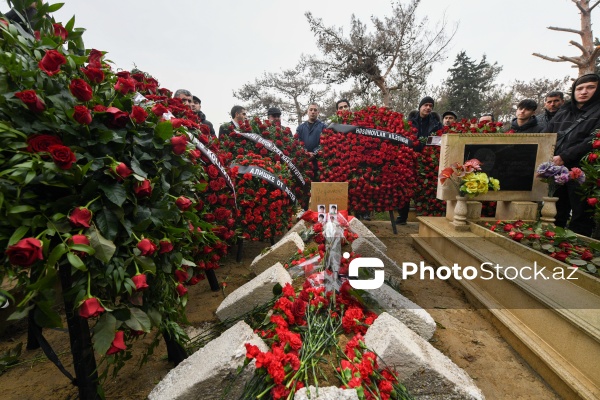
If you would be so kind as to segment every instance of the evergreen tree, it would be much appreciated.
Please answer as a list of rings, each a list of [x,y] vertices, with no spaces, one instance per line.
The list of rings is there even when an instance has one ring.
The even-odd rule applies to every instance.
[[[467,56],[466,51],[461,51],[457,56],[452,68],[447,71],[451,74],[446,81],[446,89],[444,94],[447,104],[447,108],[456,112],[462,118],[469,118],[476,117],[483,113],[490,111],[488,101],[495,91],[496,85],[494,82],[497,76],[502,69],[497,63],[491,64],[487,62],[485,54],[479,62]]]

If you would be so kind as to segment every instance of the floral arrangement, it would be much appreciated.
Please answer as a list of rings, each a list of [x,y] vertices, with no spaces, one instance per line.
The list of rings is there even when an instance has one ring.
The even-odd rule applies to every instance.
[[[442,133],[458,134],[463,133],[513,133],[513,131],[511,130],[505,132],[503,129],[503,122],[492,122],[490,121],[478,122],[478,120],[474,118],[470,119],[463,119],[454,123],[449,126],[444,126]]]
[[[321,137],[321,150],[318,162],[321,182],[349,182],[349,212],[363,214],[370,211],[386,211],[399,209],[412,199],[416,188],[416,155],[412,148],[379,138],[350,133],[337,133],[325,128]],[[382,107],[371,106],[354,112],[341,113],[333,119],[334,122],[379,130],[401,135],[417,144],[414,131],[401,114]]]
[[[227,247],[222,240],[232,237],[231,210],[236,206],[232,196],[217,197],[216,202],[224,211],[210,222],[205,194],[208,187],[225,191],[225,183],[204,167],[208,161],[190,142],[192,135],[201,138],[205,133],[194,114],[150,76],[142,72],[114,71],[99,50],[84,50],[81,38],[82,30],[74,27],[74,18],[64,26],[55,22],[47,12],[60,8],[60,4],[39,6],[31,27],[33,35],[5,20],[0,24],[3,74],[3,100],[0,105],[0,248],[5,249],[0,264],[0,280],[9,279],[24,296],[12,318],[23,318],[30,312],[41,327],[62,327],[54,289],[60,277],[68,317],[86,319],[93,328],[93,349],[117,369],[130,357],[132,341],[155,328],[174,341],[182,343],[186,336],[177,323],[184,320],[187,288],[204,278],[203,269],[217,267],[219,257],[226,253]],[[11,297],[10,293],[1,290],[2,295]]]
[[[443,170],[440,175],[440,183],[443,185],[447,181],[452,182],[461,196],[472,198],[479,195],[486,194],[489,190],[500,191],[500,184],[497,179],[490,177],[485,173],[481,172],[481,163],[476,159],[467,160],[464,164],[455,163]]]
[[[571,180],[576,181],[580,184],[584,183],[586,179],[586,175],[580,168],[574,167],[570,170],[564,166],[560,166],[556,165],[552,162],[544,162],[537,167],[536,176],[543,182],[548,183],[548,196],[552,197],[559,186],[565,185]]]
[[[286,191],[276,187],[261,177],[252,175],[249,171],[239,175],[236,183],[242,230],[242,236],[249,240],[267,240],[284,234],[291,226],[296,207],[294,201]],[[286,165],[263,156],[252,153],[236,156],[230,166],[231,173],[237,173],[241,167],[258,168],[267,172],[274,176],[287,187],[292,184],[292,179]]]
[[[531,224],[519,220],[514,222],[504,221],[496,221],[495,223],[483,222],[482,225],[494,232],[510,238],[515,241],[548,255],[571,266],[575,266],[586,272],[594,274],[598,273],[597,269],[600,265],[600,258],[598,258],[600,247],[596,243],[582,241],[575,233],[569,230],[549,224],[543,224],[539,222]]]
[[[582,190],[587,202],[594,211],[593,217],[597,225],[600,220],[600,159],[600,130],[597,130],[594,134],[592,141],[592,151],[584,157],[581,163],[581,168],[584,172],[586,176],[586,181],[582,186]],[[595,234],[593,238],[597,238]]]
[[[278,124],[271,124],[269,120],[262,121],[256,117],[240,125],[240,131],[244,133],[253,133],[259,135],[261,139],[265,139],[269,141],[279,149],[283,155],[271,151],[261,143],[257,143],[241,134],[235,132],[229,124],[229,136],[219,137],[219,144],[222,153],[231,155],[227,162],[231,162],[236,156],[251,153],[270,158],[285,165],[288,160],[297,169],[300,175],[290,170],[292,178],[290,186],[298,200],[300,207],[307,209],[310,196],[310,183],[313,177],[313,171],[310,157],[300,142],[294,138],[289,127],[282,127]],[[284,161],[286,157],[290,159]],[[301,178],[304,183],[300,182]]]
[[[324,287],[315,287],[307,280],[298,292],[288,283],[283,289],[283,294],[275,303],[268,323],[256,331],[271,348],[264,353],[254,345],[246,344],[246,365],[252,360],[256,360],[255,376],[245,385],[244,398],[260,398],[269,393],[273,399],[293,399],[295,392],[305,386],[313,385],[323,376],[329,376],[328,386],[335,379],[340,387],[356,389],[360,399],[409,399],[409,395],[394,371],[378,366],[376,355],[365,347],[363,335],[378,316],[367,310],[350,294],[351,288],[346,280],[339,292],[326,292]],[[332,364],[336,368],[332,370],[328,364]]]

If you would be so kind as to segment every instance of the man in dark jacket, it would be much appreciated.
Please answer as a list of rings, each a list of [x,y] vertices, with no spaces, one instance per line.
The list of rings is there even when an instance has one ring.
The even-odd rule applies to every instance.
[[[594,132],[600,128],[600,91],[598,87],[600,80],[600,76],[596,74],[587,74],[578,78],[573,84],[571,92],[571,102],[564,105],[553,118],[548,126],[547,131],[558,133],[557,143],[553,160],[554,164],[567,166],[567,168],[578,167],[582,158],[592,150],[591,140]],[[570,180],[566,185],[560,187],[554,194],[559,198],[557,205],[556,226],[565,227],[571,213],[569,228],[575,232],[583,235],[590,236],[593,230],[594,224],[591,213],[591,208],[579,193],[579,183]]]
[[[426,139],[431,134],[443,128],[443,127],[440,121],[432,116],[433,106],[434,108],[434,99],[426,95],[419,104],[418,115],[411,119],[409,119],[413,127],[418,129],[417,135],[419,139],[424,138]],[[414,149],[417,151],[421,151],[424,145],[421,143]]]
[[[412,126],[417,129],[417,136],[421,143],[420,143],[415,147],[415,151],[422,151],[424,145],[423,141],[433,133],[444,128],[443,127],[438,115],[437,119],[432,113],[434,106],[434,101],[432,97],[426,96],[419,103],[418,113],[413,118],[409,118],[409,122],[411,122]],[[406,225],[410,208],[410,204],[407,203],[405,206],[398,210],[399,214],[395,222],[400,225]]]
[[[307,113],[308,119],[297,127],[296,134],[299,140],[303,143],[305,148],[309,153],[313,165],[314,181],[318,181],[319,175],[317,157],[320,145],[320,139],[322,131],[326,128],[326,125],[318,119],[319,113],[319,107],[317,103],[311,103],[308,108]]]
[[[564,93],[560,91],[552,91],[547,94],[545,98],[544,107],[543,111],[538,117],[538,123],[547,127],[552,119],[557,113],[560,108],[564,105]]]
[[[210,135],[212,136],[216,136],[216,134],[212,123],[206,119],[206,115],[201,111],[201,101],[197,96],[193,95],[192,98],[193,98],[193,102],[191,107],[192,109],[197,115],[200,120],[201,123],[208,126],[209,127]]]
[[[540,125],[537,118],[534,114],[537,108],[537,102],[531,99],[526,99],[519,102],[517,106],[516,118],[513,119],[511,125],[511,129],[518,133],[537,133],[542,132],[545,126]]]

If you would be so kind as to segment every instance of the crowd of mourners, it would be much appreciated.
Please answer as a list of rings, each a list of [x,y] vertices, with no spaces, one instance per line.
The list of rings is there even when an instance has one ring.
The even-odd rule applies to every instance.
[[[518,103],[515,117],[511,120],[509,129],[516,133],[558,133],[554,156],[552,160],[555,165],[563,165],[569,168],[578,167],[583,157],[592,150],[592,137],[600,126],[600,91],[597,90],[600,79],[598,74],[585,74],[574,81],[571,89],[570,100],[565,101],[565,94],[560,91],[551,91],[546,95],[542,110],[538,114],[538,103],[533,99],[524,99]],[[556,190],[557,206],[556,226],[567,227],[577,233],[590,236],[594,227],[594,223],[590,213],[591,208],[579,193],[579,185],[575,182],[570,182]],[[418,103],[418,108],[408,114],[408,120],[415,129],[420,142],[414,149],[421,152],[426,138],[448,126],[459,122],[461,117],[473,118],[470,116],[459,116],[456,112],[449,110],[443,112],[441,116],[434,111],[435,102],[432,97],[426,96]],[[316,176],[318,181],[317,161],[320,145],[320,137],[327,124],[319,119],[319,104],[311,103],[306,111],[307,119],[296,128],[296,135],[312,158]],[[216,134],[213,127],[201,110],[201,101],[189,91],[180,89],[174,94],[194,110],[202,122],[210,127],[211,134]],[[238,129],[243,121],[247,119],[247,113],[244,107],[237,105],[230,110],[231,122],[221,125],[218,134],[228,133],[230,129]],[[281,124],[281,110],[275,106],[266,110],[269,121],[274,124]],[[336,109],[338,113],[349,112],[351,108],[350,102],[346,99],[336,101]],[[409,212],[409,204],[401,209],[395,223],[406,224]],[[493,113],[485,113],[475,122],[479,125],[495,121]],[[370,220],[369,213],[357,217]]]

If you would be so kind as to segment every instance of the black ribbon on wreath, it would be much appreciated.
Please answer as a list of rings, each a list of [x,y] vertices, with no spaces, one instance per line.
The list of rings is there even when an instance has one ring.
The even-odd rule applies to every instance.
[[[232,164],[231,167],[238,167],[238,175],[242,175],[248,173],[255,177],[262,179],[283,192],[295,203],[297,202],[297,199],[293,192],[276,176],[265,170],[256,166],[243,166]]]
[[[404,136],[403,135],[380,130],[360,127],[352,125],[349,125],[332,123],[326,127],[332,130],[337,133],[352,133],[369,137],[379,138],[380,139],[393,141],[393,142],[412,148],[414,147],[413,142]]]

